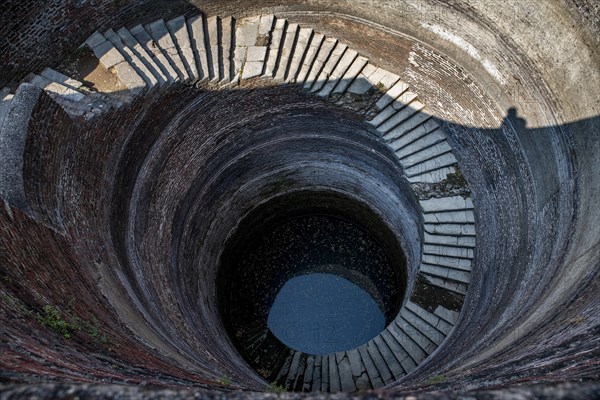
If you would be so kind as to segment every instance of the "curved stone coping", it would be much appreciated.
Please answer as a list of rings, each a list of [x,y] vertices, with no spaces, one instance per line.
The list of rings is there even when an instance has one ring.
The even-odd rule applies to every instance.
[[[114,73],[129,90],[128,101],[160,85],[182,81],[207,79],[222,86],[231,86],[243,80],[260,76],[280,83],[301,85],[309,92],[351,109],[362,115],[397,156],[409,182],[414,185],[439,183],[458,171],[457,160],[442,128],[427,114],[425,105],[396,74],[378,67],[339,41],[272,15],[257,16],[240,19],[198,16],[190,18],[179,17],[169,21],[158,20],[145,26],[94,33],[85,43],[106,69]],[[277,380],[288,388],[298,390],[347,391],[382,387],[408,374],[427,358],[444,340],[458,319],[458,314],[439,306],[431,313],[408,299],[393,323],[368,343],[356,349],[324,356],[307,355],[292,350],[282,366]],[[462,295],[467,293],[475,244],[474,206],[470,199],[453,196],[421,200],[424,240],[419,274],[430,285]],[[27,131],[27,121],[40,90],[24,83],[12,100],[2,130],[0,145],[3,153],[16,155],[5,159],[1,184],[2,194],[10,203],[26,210],[27,206],[22,187],[22,150]],[[32,78],[34,84],[53,94],[56,101],[79,101],[85,98],[77,81],[47,72],[45,76]],[[12,112],[19,107],[28,107],[29,112]],[[7,129],[20,135],[6,135]]]

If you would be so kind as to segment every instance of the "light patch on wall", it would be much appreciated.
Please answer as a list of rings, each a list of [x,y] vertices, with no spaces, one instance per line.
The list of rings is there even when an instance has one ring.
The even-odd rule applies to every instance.
[[[422,23],[421,26],[431,31],[446,40],[456,45],[469,54],[473,58],[480,62],[489,74],[493,76],[500,84],[505,85],[507,82],[495,65],[488,59],[483,57],[476,48],[460,36],[458,36],[442,27],[438,25],[433,25],[426,23]]]

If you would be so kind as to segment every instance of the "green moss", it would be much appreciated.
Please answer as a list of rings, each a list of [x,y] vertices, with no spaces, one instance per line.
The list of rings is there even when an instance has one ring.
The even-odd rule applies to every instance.
[[[229,386],[232,382],[231,378],[227,376],[221,376],[218,380],[219,383],[226,386]]]
[[[437,375],[427,379],[426,383],[431,385],[432,384],[436,384],[445,382],[447,378],[443,375]]]
[[[286,390],[284,386],[276,384],[276,382],[272,382],[271,384],[267,385],[267,387],[265,389],[266,392],[275,393],[282,393],[286,392]]]
[[[43,314],[37,314],[36,319],[42,326],[48,327],[54,330],[63,336],[64,338],[69,339],[72,337],[71,332],[73,328],[69,323],[62,318],[60,311],[56,308],[50,305],[46,305],[43,310]]]

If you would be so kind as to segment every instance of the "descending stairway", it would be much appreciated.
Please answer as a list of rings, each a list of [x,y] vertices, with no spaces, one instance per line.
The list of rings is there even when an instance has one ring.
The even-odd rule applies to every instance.
[[[50,69],[27,78],[29,83],[43,90],[72,117],[90,119],[113,107],[120,107],[148,91],[183,82],[207,81],[220,87],[231,86],[252,78],[270,79],[279,84],[292,84],[361,114],[395,153],[410,184],[439,183],[458,170],[458,163],[443,128],[427,112],[426,107],[396,73],[378,67],[340,41],[272,15],[252,16],[238,20],[228,17],[198,15],[190,18],[180,17],[168,21],[158,20],[148,24],[94,33],[85,43],[105,69],[114,74],[127,90],[125,96],[93,92],[81,82]],[[440,346],[458,321],[459,313],[439,306],[429,311],[408,299],[393,322],[375,338],[355,349],[328,355],[312,355],[287,349],[280,356],[268,358],[270,363],[281,358],[275,380],[289,390],[333,392],[380,388],[408,374]],[[431,285],[461,295],[467,294],[475,248],[476,234],[472,200],[459,196],[421,199],[423,226],[423,247],[419,275]],[[13,94],[7,88],[0,91],[0,139],[15,126],[5,123],[18,111],[19,98],[29,94],[26,88]],[[266,345],[268,333],[257,327],[250,338],[248,347],[257,360],[264,356],[261,346]],[[3,189],[3,196],[17,204],[24,200]]]

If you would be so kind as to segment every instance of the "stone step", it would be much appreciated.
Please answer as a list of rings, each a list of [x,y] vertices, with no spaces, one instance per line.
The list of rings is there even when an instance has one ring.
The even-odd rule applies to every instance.
[[[294,350],[290,350],[288,355],[285,359],[284,362],[281,367],[276,378],[276,382],[279,384],[285,384],[289,373],[292,362],[293,359],[296,353]]]
[[[411,92],[406,92],[402,95],[391,104],[391,108],[395,110],[395,113],[377,128],[379,132],[383,135],[409,119],[424,109],[425,105],[417,100],[416,101],[417,95]]]
[[[167,21],[166,25],[176,46],[188,76],[191,79],[199,79],[200,77],[199,71],[196,62],[187,23],[185,16],[180,16]]]
[[[452,151],[452,148],[445,140],[429,147],[427,147],[415,153],[408,155],[404,157],[399,157],[403,165],[407,168],[432,159],[441,155]]]
[[[420,364],[427,356],[421,347],[419,347],[409,335],[401,329],[396,320],[396,321],[388,326],[388,330],[396,340],[402,347],[410,357],[414,363],[416,365]]]
[[[384,93],[390,90],[399,80],[399,76],[384,69],[375,66],[369,63],[365,67],[358,75],[348,89],[350,93],[361,95],[366,93],[373,88],[375,88]],[[382,104],[387,100],[380,100]],[[385,96],[382,92],[382,98]]]
[[[368,123],[373,126],[377,127],[379,132],[384,136],[386,132],[404,120],[408,118],[416,112],[414,110],[422,105],[421,103],[417,103],[417,105],[398,115],[399,111],[403,110],[411,103],[417,99],[417,95],[410,91],[404,91],[399,97],[393,100],[387,105],[372,119]],[[385,123],[392,118],[394,118],[389,125]]]
[[[322,357],[321,372],[321,391],[324,392],[328,392],[330,389],[329,378],[330,380],[329,367],[329,360],[330,356],[328,355],[323,355]]]
[[[344,44],[338,42],[330,54],[316,80],[310,90],[313,92],[317,92],[321,90],[325,85],[327,81],[344,54],[348,48],[348,46]]]
[[[418,330],[432,342],[437,346],[438,346],[442,343],[446,336],[442,331],[437,328],[437,321],[434,325],[423,318],[406,307],[401,310],[402,317],[409,323]]]
[[[151,88],[158,85],[158,81],[152,73],[133,51],[133,50],[126,46],[119,36],[111,29],[109,29],[103,34],[106,39],[111,42],[129,64],[134,68],[136,72],[144,81],[147,87]]]
[[[373,339],[373,340],[379,351],[383,359],[393,376],[393,379],[396,380],[405,375],[405,372],[394,353],[380,334]]]
[[[337,367],[338,369],[341,391],[348,393],[358,390],[354,381],[352,370],[349,359],[346,352],[337,352],[336,355]]]
[[[207,53],[209,68],[209,79],[213,82],[217,82],[221,80],[223,75],[221,69],[222,64],[221,59],[219,41],[219,26],[220,22],[218,16],[211,16],[206,19],[206,29],[205,34]]]
[[[446,135],[440,130],[438,129],[395,151],[398,158],[403,159],[416,154],[426,149],[439,144],[446,142]],[[420,113],[417,115],[425,115],[424,113]]]
[[[434,235],[461,236],[476,236],[475,228],[475,224],[425,224],[424,227],[425,232]]]
[[[235,39],[236,40],[234,52],[233,64],[234,74],[242,78],[242,74],[244,71],[249,49],[254,48],[257,44],[257,39],[261,16],[253,16],[236,20]],[[259,76],[262,72],[262,65],[261,70],[258,74]],[[266,54],[266,47],[264,47]]]
[[[447,336],[453,328],[453,324],[449,323],[445,320],[436,315],[429,312],[415,303],[408,301],[406,304],[406,308],[426,321],[431,325]],[[444,310],[449,311],[444,308],[440,306],[436,307],[439,309],[440,307]]]
[[[423,247],[423,253],[457,258],[465,258],[472,259],[474,255],[474,251],[473,248],[461,247],[456,247],[425,243]]]
[[[399,138],[414,130],[428,121],[432,116],[424,110],[420,110],[421,112],[416,113],[400,124],[387,132],[384,136],[384,139],[389,142],[394,141]],[[400,150],[400,147],[397,147],[396,150]]]
[[[413,184],[423,183],[427,184],[438,183],[446,179],[448,174],[452,174],[456,172],[456,168],[452,166],[448,166],[418,174],[406,177],[408,181]]]
[[[475,236],[455,236],[437,235],[433,235],[426,232],[424,234],[424,242],[428,244],[437,244],[449,246],[462,247],[468,247],[475,248]]]
[[[146,30],[153,39],[177,74],[180,80],[184,81],[190,79],[182,59],[164,20],[160,19],[150,23],[145,26]]]
[[[398,361],[402,367],[402,368],[406,375],[416,368],[416,365],[412,359],[408,354],[402,347],[394,337],[390,331],[386,329],[381,333],[381,337],[389,347]]]
[[[142,47],[153,59],[154,62],[159,68],[170,84],[171,83],[176,82],[180,80],[179,74],[177,72],[163,53],[155,41],[141,24],[128,29],[130,32]]]
[[[423,215],[425,223],[433,224],[437,224],[441,223],[445,224],[450,223],[456,223],[460,224],[469,223],[474,223],[474,214],[472,210],[460,210],[458,211],[444,211],[429,213],[424,213]]]
[[[392,130],[385,135],[384,138],[389,141],[390,147],[395,151],[401,150],[401,149],[426,136],[433,134],[435,139],[444,133],[436,131],[439,129],[439,125],[432,119],[428,119],[425,123],[416,127],[412,130],[405,132],[402,124]],[[440,138],[447,138],[444,136]],[[424,112],[422,115],[426,115]]]
[[[407,92],[409,88],[408,84],[402,81],[398,80],[390,89],[386,91],[384,95],[376,102],[375,106],[375,110],[381,111],[391,104],[402,95]]]
[[[442,306],[437,306],[435,310],[434,309],[434,314],[442,319],[448,323],[454,325],[456,325],[457,322],[459,317],[459,313],[455,311],[449,310],[445,308]]]
[[[302,354],[296,375],[293,383],[291,387],[291,390],[296,391],[301,391],[303,386],[304,378],[306,371],[307,356],[306,354]]]
[[[386,385],[391,383],[394,381],[394,377],[378,348],[373,340],[372,340],[367,343],[367,350],[370,356],[374,363],[376,368],[379,372],[379,375],[383,381]]]
[[[50,68],[45,68],[40,74],[40,76],[44,77],[52,81],[59,83],[72,89],[77,90],[82,89],[83,83],[61,73]]]
[[[234,78],[235,75],[233,69],[234,41],[233,35],[235,31],[234,21],[232,17],[230,16],[221,18],[220,23],[220,33],[219,37],[220,41],[220,47],[221,79],[221,83],[225,84],[231,82]]]
[[[326,37],[323,42],[315,59],[311,66],[310,71],[304,83],[304,89],[310,90],[316,82],[322,71],[326,63],[333,51],[337,44],[337,39],[333,38]]]
[[[443,278],[433,275],[426,273],[420,273],[421,276],[425,278],[426,281],[430,284],[465,296],[468,288],[468,284],[448,279]]]
[[[408,177],[412,177],[416,175],[421,175],[425,173],[441,169],[445,167],[452,166],[458,162],[452,152],[448,152],[431,159],[425,161],[412,166],[405,167],[405,172]]]
[[[366,344],[358,348],[362,361],[368,376],[373,389],[377,389],[385,386],[378,369],[376,368],[375,363],[371,357]]]
[[[307,392],[311,391],[314,374],[315,357],[319,357],[317,356],[309,355],[306,360],[306,365],[302,387],[302,392]]]
[[[368,58],[361,56],[357,56],[352,64],[341,78],[333,91],[333,94],[341,94],[345,93],[357,77],[359,73],[363,70],[368,63]]]
[[[336,393],[341,391],[341,385],[338,366],[335,353],[328,356],[329,370],[329,392]]]
[[[288,73],[288,69],[292,59],[293,52],[294,52],[299,32],[299,25],[294,23],[289,23],[284,34],[283,43],[279,53],[279,61],[278,61],[274,79],[280,82],[282,82],[286,80]]]
[[[312,36],[309,43],[301,66],[297,75],[291,82],[303,85],[308,77],[311,70],[312,70],[313,64],[317,58],[321,47],[324,41],[325,37],[323,34],[315,32]]]
[[[327,97],[331,95],[338,84],[342,78],[346,73],[352,64],[358,56],[358,52],[351,49],[347,49],[342,56],[334,69],[328,77],[325,84],[317,94],[318,96],[323,97]]]
[[[345,352],[348,359],[352,375],[354,378],[355,385],[358,390],[368,390],[373,388],[370,380],[365,366],[362,360],[360,353],[358,349],[353,349]]]
[[[239,28],[236,29],[235,67],[235,73],[242,79],[250,79],[262,75],[264,69],[270,41],[270,36],[274,21],[274,15],[265,15],[258,17],[254,17],[243,20],[238,24]]]
[[[418,347],[422,349],[425,354],[425,357],[432,353],[438,346],[432,341],[417,327],[408,322],[402,315],[401,315],[396,318],[395,322],[399,327]]]
[[[206,28],[204,16],[200,14],[187,19],[187,24],[190,35],[190,46],[191,46],[198,71],[198,78],[203,80],[210,78],[209,59],[207,45],[208,41],[206,40],[205,31]]]
[[[443,279],[461,282],[466,284],[470,284],[470,272],[466,271],[457,270],[445,267],[435,265],[431,265],[424,263],[422,263],[419,270],[420,272]]]
[[[293,356],[285,382],[284,386],[285,386],[287,390],[293,390],[295,385],[296,377],[299,371],[300,365],[300,361],[302,357],[303,353],[298,351],[296,351]]]
[[[322,356],[318,355],[315,356],[315,361],[313,371],[312,384],[310,390],[313,391],[318,391],[322,390],[321,383],[322,385]]]
[[[469,210],[475,209],[471,198],[465,198],[461,196],[450,196],[452,197],[434,198],[423,200],[419,201],[419,202],[424,213],[438,213],[442,211]]]
[[[303,61],[307,52],[309,48],[309,44],[313,36],[313,30],[308,28],[300,28],[298,35],[298,39],[295,46],[294,52],[291,58],[287,75],[286,82],[291,83],[296,82],[296,78],[298,75],[303,65]]]
[[[124,45],[131,49],[136,56],[141,61],[154,77],[157,81],[159,85],[163,86],[169,82],[169,80],[155,61],[154,57],[144,49],[144,48],[131,33],[130,31],[125,28],[121,28],[116,33],[121,39]]]
[[[98,59],[105,69],[114,72],[121,83],[131,91],[131,96],[126,96],[126,101],[130,102],[137,96],[144,92],[146,88],[146,83],[129,63],[125,59],[118,49],[99,32],[95,32],[86,42],[94,54]]]
[[[269,48],[267,54],[267,58],[263,76],[269,78],[274,78],[278,65],[280,54],[283,46],[285,32],[287,28],[287,20],[283,19],[276,19],[275,24],[271,33],[271,39]]]
[[[430,265],[434,265],[449,268],[461,270],[469,272],[471,271],[471,260],[469,259],[456,258],[433,255],[424,254],[422,258],[422,262]]]

